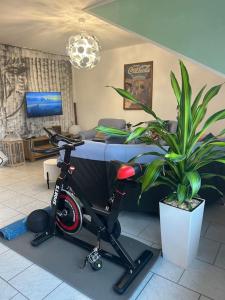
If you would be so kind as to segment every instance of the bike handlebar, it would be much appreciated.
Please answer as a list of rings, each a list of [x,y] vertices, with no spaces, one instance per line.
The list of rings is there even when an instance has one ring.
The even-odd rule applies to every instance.
[[[74,139],[68,138],[58,134],[54,134],[50,131],[44,127],[43,129],[45,130],[48,135],[50,139],[50,142],[54,145],[61,141],[66,143],[66,144],[59,147],[58,146],[53,148],[47,149],[32,149],[32,152],[36,153],[47,154],[56,154],[60,152],[58,151],[64,150],[69,147],[69,148],[73,149],[76,147],[84,144],[84,141],[83,141],[79,139]]]
[[[62,148],[60,147],[53,147],[55,148],[45,149],[32,149],[33,154],[34,153],[47,154],[58,154],[60,150],[64,150],[59,148]]]

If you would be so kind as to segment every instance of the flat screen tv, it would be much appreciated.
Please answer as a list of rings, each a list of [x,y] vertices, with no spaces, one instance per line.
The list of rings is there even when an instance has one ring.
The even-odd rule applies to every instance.
[[[61,93],[59,92],[27,92],[25,96],[27,113],[27,117],[29,118],[36,117],[40,117],[58,115],[62,115],[62,102]]]

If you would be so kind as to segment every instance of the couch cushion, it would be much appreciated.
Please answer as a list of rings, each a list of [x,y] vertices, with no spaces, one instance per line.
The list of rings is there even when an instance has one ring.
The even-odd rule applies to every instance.
[[[71,154],[72,157],[78,157],[88,159],[104,161],[105,159],[105,150],[106,144],[104,143],[85,140],[85,141],[84,145],[77,147],[76,150],[72,151]],[[60,151],[60,155],[61,159],[64,151]],[[63,144],[65,143],[61,142],[60,141],[59,146]]]
[[[127,162],[128,161],[135,156],[141,153],[151,152],[155,152],[162,153],[164,152],[158,147],[154,145],[138,144],[107,144],[105,150],[105,160],[107,161],[114,160],[118,160],[123,162]],[[146,155],[148,156],[143,156],[138,159],[137,162],[142,163],[148,163],[152,161],[158,157],[151,155]]]
[[[116,119],[110,118],[106,118],[104,119],[100,119],[98,123],[98,126],[102,126],[118,128],[119,129],[125,129],[126,125],[126,123],[124,119]]]

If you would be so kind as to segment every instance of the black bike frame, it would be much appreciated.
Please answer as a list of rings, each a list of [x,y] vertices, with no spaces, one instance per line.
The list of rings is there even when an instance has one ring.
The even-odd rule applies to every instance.
[[[101,240],[101,235],[106,236],[108,241],[112,246],[118,255],[115,255],[102,249],[99,249],[99,254],[103,257],[121,266],[125,267],[126,271],[125,273],[114,286],[114,288],[118,293],[122,294],[144,267],[154,254],[149,250],[145,250],[135,261],[132,259],[113,233],[113,227],[118,216],[122,199],[125,194],[125,187],[124,180],[117,180],[113,196],[113,200],[111,204],[110,210],[96,208],[82,197],[82,190],[73,191],[79,194],[81,202],[85,211],[91,218],[91,223],[87,227],[88,231],[90,226],[94,226],[97,231],[97,239]],[[76,145],[72,144],[66,144],[59,148],[65,150],[63,162],[60,162],[61,166],[61,171],[56,183],[52,200],[52,209],[50,217],[50,223],[49,230],[39,235],[31,242],[33,246],[37,246],[57,234],[59,236],[91,252],[96,246],[61,231],[57,230],[56,219],[58,207],[60,200],[60,195],[61,191],[74,186],[74,181],[72,175],[72,170],[74,170],[70,164],[71,151],[74,150]],[[102,215],[106,216],[107,223],[105,225],[97,215]]]

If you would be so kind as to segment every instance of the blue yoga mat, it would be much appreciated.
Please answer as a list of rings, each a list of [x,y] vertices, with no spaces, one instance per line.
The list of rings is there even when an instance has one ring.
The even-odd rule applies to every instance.
[[[26,226],[26,223],[27,217],[24,218],[6,226],[0,229],[0,235],[2,235],[4,239],[10,240],[14,239],[19,236],[27,232],[28,230]],[[47,211],[48,212],[50,212],[51,208],[52,207],[47,207],[43,209]]]
[[[26,217],[24,218],[6,226],[0,229],[0,233],[1,233],[4,239],[11,240],[27,232],[26,221],[27,218]]]

